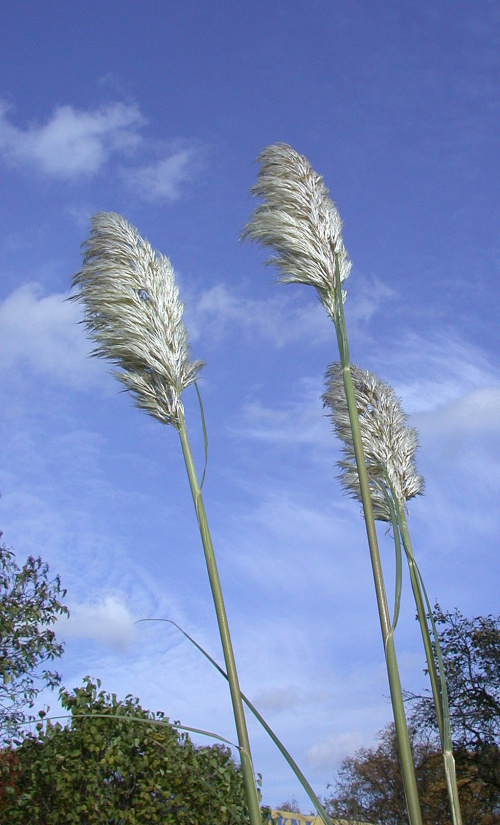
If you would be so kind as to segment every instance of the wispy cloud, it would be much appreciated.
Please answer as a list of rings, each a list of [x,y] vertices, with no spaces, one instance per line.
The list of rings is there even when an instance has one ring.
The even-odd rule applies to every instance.
[[[194,147],[186,147],[175,151],[153,164],[123,170],[122,174],[127,185],[135,190],[142,200],[152,202],[161,200],[174,201],[181,196],[181,185],[191,179],[199,163],[199,151]]]
[[[258,691],[253,698],[253,702],[262,712],[269,711],[278,712],[295,708],[301,704],[303,691],[299,691],[294,685],[269,687]]]
[[[305,759],[308,764],[316,769],[325,770],[331,769],[331,765],[338,765],[345,756],[350,755],[364,744],[366,744],[359,733],[351,733],[347,734],[334,734],[315,744],[307,751]]]
[[[79,321],[81,312],[76,305],[67,301],[68,293],[53,293],[44,297],[41,287],[33,283],[29,283],[17,289],[0,303],[0,369],[10,369],[28,365],[30,369],[77,389],[100,381],[102,370],[98,370],[93,360],[88,358],[89,346]]]
[[[315,691],[296,686],[292,684],[270,687],[259,691],[255,696],[253,700],[255,705],[262,711],[268,711],[279,712],[293,709],[299,707],[304,708],[305,705],[314,705],[323,704],[331,699],[330,694],[326,691]]]
[[[350,285],[351,293],[354,289],[354,297],[348,291],[346,306],[346,315],[348,319],[349,329],[351,333],[361,324],[367,324],[383,307],[387,313],[388,304],[398,297],[397,292],[386,284],[378,276],[366,277],[357,273],[353,282],[355,286]]]
[[[435,435],[447,435],[465,433],[487,434],[494,432],[500,433],[500,385],[485,387],[471,391],[456,400],[443,405],[433,412],[418,416],[419,422]]]
[[[47,176],[64,180],[73,180],[83,176],[97,174],[112,154],[127,155],[134,151],[141,141],[139,130],[146,122],[136,105],[117,102],[91,111],[79,110],[68,104],[57,108],[45,124],[32,124],[25,130],[17,127],[9,120],[5,104],[0,105],[0,151],[8,162],[14,165],[34,167]]]
[[[189,299],[186,306],[186,316],[191,340],[195,341],[204,336],[219,340],[237,327],[239,332],[244,331],[254,337],[256,333],[264,340],[272,343],[279,348],[299,339],[317,344],[326,341],[332,335],[330,323],[319,303],[312,302],[305,304],[296,299],[291,291],[280,290],[276,295],[269,299],[260,301],[239,295],[230,289],[223,283],[219,283],[199,295]]]
[[[445,331],[432,335],[396,330],[390,348],[374,347],[370,353],[368,367],[374,370],[379,377],[389,382],[402,398],[405,411],[420,418],[424,416],[429,423],[431,414],[441,415],[446,407],[450,413],[457,403],[463,411],[459,414],[456,410],[456,420],[460,419],[465,426],[467,403],[471,414],[474,406],[488,414],[487,407],[493,405],[491,412],[495,410],[496,389],[500,389],[500,366],[489,354],[464,338],[454,330]],[[476,390],[492,390],[490,395],[477,394]],[[471,418],[469,425],[474,428],[474,422]],[[465,401],[470,395],[470,402]]]
[[[378,375],[395,387],[398,396],[402,398],[403,409],[411,416],[411,423],[417,427],[425,437],[459,438],[454,444],[459,453],[467,447],[467,435],[486,436],[500,432],[500,369],[484,352],[462,340],[456,333],[444,334],[427,339],[414,333],[405,333],[395,340],[393,348],[389,352],[372,350],[370,361]],[[325,419],[315,381],[305,378],[296,385],[296,397],[279,406],[264,404],[257,398],[246,403],[234,433],[252,439],[276,445],[306,445],[323,449],[335,440]]]
[[[300,400],[288,403],[286,407],[274,408],[263,405],[260,401],[256,400],[246,404],[243,408],[242,421],[234,432],[247,438],[275,444],[282,444],[307,445],[323,447],[330,438],[330,425],[324,416],[318,392],[314,393],[309,381],[305,381]]]
[[[221,281],[198,295],[187,294],[186,316],[189,320],[190,339],[196,340],[206,334],[219,340],[237,327],[239,331],[244,330],[253,336],[257,333],[263,340],[269,341],[279,348],[300,341],[309,346],[317,346],[334,340],[334,329],[323,308],[311,295],[309,300],[304,301],[304,291],[281,286],[268,299],[258,300],[242,295]],[[358,278],[356,301],[349,308],[350,329],[356,334],[390,301],[395,297],[396,293],[377,278]]]

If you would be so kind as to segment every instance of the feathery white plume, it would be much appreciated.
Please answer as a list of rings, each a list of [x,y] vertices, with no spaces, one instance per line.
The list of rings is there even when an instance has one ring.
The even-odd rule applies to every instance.
[[[417,430],[406,425],[407,415],[402,411],[399,400],[390,386],[379,379],[373,374],[351,364],[351,371],[375,520],[392,521],[386,495],[393,499],[396,506],[403,506],[407,500],[423,492],[424,479],[416,473],[415,456],[418,444]],[[323,396],[324,406],[330,408],[330,414],[337,435],[343,443],[343,460],[339,461],[341,483],[351,495],[361,501],[361,495],[347,404],[344,388],[341,363],[336,362],[329,367],[326,374],[327,390]]]
[[[279,280],[284,283],[302,283],[314,286],[329,315],[335,321],[335,306],[337,291],[348,276],[351,266],[342,239],[341,230],[342,224],[338,211],[328,195],[328,191],[321,178],[306,159],[286,144],[279,143],[267,147],[257,159],[260,164],[257,180],[251,190],[251,194],[264,199],[263,203],[256,207],[242,233],[242,237],[257,241],[260,245],[274,248],[276,255],[266,262],[275,265],[279,271]],[[338,269],[340,283],[337,283],[336,264]],[[342,300],[346,299],[343,291]]]
[[[190,361],[187,334],[182,320],[183,306],[179,299],[172,266],[167,258],[157,253],[121,215],[103,212],[93,216],[90,238],[83,244],[83,268],[74,275],[72,286],[80,288],[74,298],[83,304],[85,322],[89,335],[97,345],[91,354],[108,359],[122,370],[113,373],[132,393],[138,406],[163,423],[173,424],[177,429],[183,412],[180,393],[194,381],[202,365],[201,361]]]

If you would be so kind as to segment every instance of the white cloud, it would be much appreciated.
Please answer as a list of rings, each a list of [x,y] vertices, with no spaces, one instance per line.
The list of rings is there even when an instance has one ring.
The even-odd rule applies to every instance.
[[[245,404],[242,411],[243,421],[234,432],[249,438],[274,444],[283,443],[302,444],[322,447],[332,439],[331,426],[323,413],[318,393],[308,386],[309,382],[305,381],[301,400],[294,402],[290,400],[286,408],[273,408],[264,406],[261,402],[255,401]]]
[[[112,595],[107,595],[99,601],[70,604],[70,617],[66,620],[61,620],[61,634],[67,638],[82,638],[94,640],[117,651],[123,651],[130,645],[135,636],[135,623],[122,599]]]
[[[70,105],[58,107],[44,125],[34,124],[23,130],[12,124],[7,117],[6,106],[0,104],[0,151],[8,161],[15,165],[31,165],[50,177],[69,180],[99,172],[112,153],[128,154],[136,149],[142,138],[137,132],[146,122],[136,105],[117,102],[91,111],[79,110]]]
[[[340,763],[344,757],[351,755],[364,744],[363,739],[359,733],[348,733],[350,734],[333,735],[314,745],[307,751],[305,759],[307,763],[316,769],[331,769],[332,765]]]
[[[351,330],[353,325],[366,324],[383,308],[387,309],[387,305],[397,297],[397,292],[385,284],[378,276],[367,277],[357,274],[353,288],[354,298],[350,298],[350,279],[346,283],[347,299],[345,311],[348,318],[348,325]]]
[[[464,395],[455,401],[443,405],[433,412],[418,416],[418,423],[435,434],[455,434],[500,432],[500,386],[493,386],[474,390]]]
[[[395,336],[391,347],[372,351],[370,368],[381,378],[392,385],[402,400],[402,407],[411,417],[411,421],[423,434],[443,436],[492,433],[500,430],[500,367],[488,353],[463,339],[452,330],[432,336],[426,336],[413,332]]]
[[[121,178],[145,201],[175,200],[179,198],[182,184],[191,179],[200,164],[200,149],[192,145],[168,144],[159,140],[146,140],[140,132],[147,122],[137,105],[116,102],[88,111],[65,105],[57,108],[44,124],[32,124],[25,129],[18,128],[8,116],[8,107],[0,100],[0,157],[13,166],[33,168],[51,178],[69,181],[98,174],[113,156],[122,159]],[[145,153],[158,159],[153,163],[141,166],[140,155]]]
[[[265,340],[270,341],[280,348],[295,342],[316,346],[331,342],[335,334],[331,322],[312,289],[294,289],[279,285],[269,299],[259,300],[242,296],[222,282],[197,295],[188,295],[186,310],[190,339],[194,341],[206,334],[219,339],[235,326],[253,335],[257,334]],[[349,306],[349,321],[355,335],[397,294],[377,278],[360,278],[357,285],[356,302]]]
[[[96,206],[82,203],[78,204],[74,203],[69,205],[65,208],[65,212],[76,225],[81,229],[83,233],[88,233],[90,226],[90,219],[92,215],[99,211]]]
[[[383,380],[387,380],[395,386],[398,393],[403,399],[403,407],[407,413],[427,413],[443,406],[459,400],[474,390],[500,386],[500,370],[491,360],[484,351],[460,338],[457,334],[452,332],[430,337],[412,333],[403,335],[393,341],[392,347],[376,357],[376,372]]]
[[[122,170],[123,177],[128,186],[132,187],[144,201],[157,201],[161,200],[176,201],[180,196],[180,186],[191,178],[198,161],[198,152],[193,148],[185,148],[175,152],[153,164],[133,169],[129,168]]]
[[[237,326],[239,331],[243,330],[253,336],[257,333],[264,340],[273,342],[279,348],[298,340],[310,343],[321,343],[330,339],[332,334],[331,324],[319,302],[308,302],[304,304],[292,290],[287,290],[281,287],[272,298],[261,301],[239,296],[233,292],[222,282],[206,290],[198,297],[190,297],[186,309],[186,321],[191,341],[195,341],[204,336],[219,339],[232,327]]]
[[[98,381],[103,371],[88,357],[89,345],[79,321],[81,317],[81,311],[77,305],[66,300],[67,293],[56,293],[43,297],[41,288],[37,284],[29,283],[17,289],[0,303],[0,369],[13,369],[28,364],[31,369],[76,388]]]
[[[267,712],[271,711],[276,712],[286,711],[299,707],[304,708],[305,705],[314,705],[326,703],[330,698],[330,694],[326,691],[315,691],[298,688],[293,685],[285,685],[266,688],[259,691],[255,696],[253,703],[260,711]]]

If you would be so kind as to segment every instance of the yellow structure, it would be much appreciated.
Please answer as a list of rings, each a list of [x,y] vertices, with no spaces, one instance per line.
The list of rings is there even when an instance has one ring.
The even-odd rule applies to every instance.
[[[271,811],[273,825],[323,825],[323,820],[317,815],[307,815],[288,811],[276,810]],[[350,820],[340,819],[332,819],[333,825],[371,825],[371,823]]]

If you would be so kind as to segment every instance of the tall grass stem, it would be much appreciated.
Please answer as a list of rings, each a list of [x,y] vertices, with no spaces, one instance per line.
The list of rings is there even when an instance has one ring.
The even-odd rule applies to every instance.
[[[261,815],[246,723],[229,628],[215,556],[201,491],[197,477],[185,423],[184,417],[181,413],[178,430],[184,459],[202,541],[211,589],[219,628],[237,733],[243,778],[251,825],[261,825]]]
[[[343,369],[344,383],[351,424],[355,454],[358,471],[363,508],[379,617],[380,622],[394,718],[409,817],[411,825],[422,825],[422,820],[415,774],[404,707],[404,703],[394,643],[394,634],[388,608],[381,562],[364,457],[355,402],[354,391],[349,364],[344,364]]]
[[[336,321],[335,325],[342,368],[343,380],[351,429],[370,556],[378,610],[383,642],[391,698],[410,825],[422,825],[422,819],[414,767],[404,707],[404,703],[394,642],[394,634],[388,607],[370,491],[364,455],[355,395],[350,366],[349,352],[342,298],[335,301],[336,311]],[[336,275],[339,270],[336,264]],[[340,279],[336,282],[340,285]]]
[[[462,821],[451,735],[446,681],[437,632],[435,628],[431,607],[427,599],[421,576],[414,558],[410,537],[403,506],[400,504],[398,515],[399,528],[409,567],[411,584],[417,609],[417,614],[422,636],[438,725],[443,755],[445,777],[453,825],[462,825]],[[439,676],[436,666],[434,653],[427,620],[428,614],[432,623],[439,668]],[[427,609],[423,600],[427,600]]]
[[[179,434],[204,550],[226,664],[240,751],[242,769],[251,825],[261,825],[260,809],[234,658],[214,553],[201,493],[207,462],[207,440],[204,414],[200,394],[196,385],[203,431],[205,460],[201,486],[198,482],[186,430],[181,394],[196,378],[202,366],[202,362],[191,360],[186,329],[182,320],[184,307],[180,300],[172,265],[166,257],[157,253],[122,216],[115,213],[99,213],[93,216],[90,235],[83,247],[82,269],[73,276],[73,286],[79,287],[79,293],[72,297],[84,305],[84,320],[89,336],[96,345],[92,354],[109,360],[120,369],[114,373],[132,394],[137,406],[164,424],[172,424]]]
[[[342,239],[340,216],[322,180],[306,159],[286,144],[274,144],[259,155],[260,169],[251,193],[265,200],[255,208],[241,235],[274,250],[274,255],[267,261],[278,269],[278,279],[283,283],[303,283],[314,287],[321,302],[335,326],[340,357],[342,376],[355,455],[355,460],[366,527],[386,661],[410,825],[422,825],[421,815],[398,668],[379,552],[372,504],[351,370],[343,305],[346,295],[342,286],[349,274],[351,265]]]

